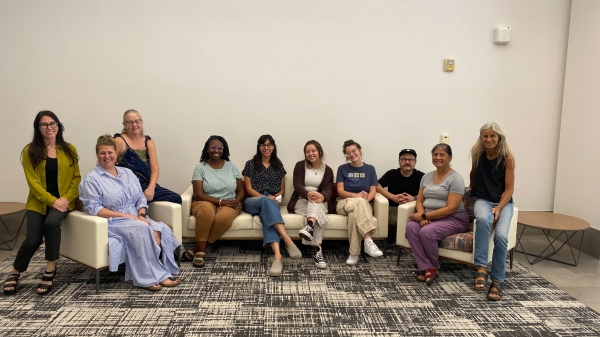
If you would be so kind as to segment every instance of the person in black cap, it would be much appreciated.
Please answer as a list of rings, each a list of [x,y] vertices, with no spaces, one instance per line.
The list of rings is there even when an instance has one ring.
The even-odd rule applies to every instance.
[[[387,198],[389,203],[389,224],[392,231],[397,224],[398,205],[414,201],[418,193],[421,179],[425,173],[415,169],[417,154],[415,150],[411,149],[402,149],[399,154],[399,168],[388,170],[378,181],[377,192],[381,194]],[[389,238],[395,239],[395,234],[389,233]]]

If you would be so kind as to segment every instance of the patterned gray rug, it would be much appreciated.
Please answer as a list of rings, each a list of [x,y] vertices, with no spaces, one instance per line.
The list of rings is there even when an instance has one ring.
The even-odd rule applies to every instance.
[[[402,252],[400,268],[396,266],[394,248],[388,249],[388,256],[381,258],[362,257],[357,267],[345,266],[347,243],[326,242],[325,257],[329,267],[325,270],[315,269],[310,249],[304,249],[305,258],[297,261],[284,259],[284,275],[280,278],[266,277],[266,271],[272,259],[271,251],[261,249],[260,242],[225,242],[211,246],[205,269],[194,269],[190,263],[182,263],[182,285],[155,293],[137,288],[123,281],[125,271],[101,273],[101,294],[96,296],[92,271],[64,258],[60,260],[54,289],[50,295],[43,297],[34,293],[41,276],[38,271],[45,265],[40,251],[35,255],[28,272],[23,273],[18,294],[14,296],[0,295],[0,336],[512,336],[600,336],[600,315],[519,264],[508,271],[504,289],[504,299],[499,302],[488,301],[483,292],[473,290],[471,284],[474,271],[471,267],[442,261],[441,277],[428,286],[415,280],[414,260],[409,252]],[[11,270],[12,258],[0,263],[1,278],[5,278]]]

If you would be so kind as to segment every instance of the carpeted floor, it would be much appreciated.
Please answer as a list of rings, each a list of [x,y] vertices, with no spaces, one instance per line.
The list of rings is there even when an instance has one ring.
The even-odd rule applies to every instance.
[[[123,281],[124,270],[117,273],[101,272],[101,295],[95,295],[93,271],[63,258],[59,261],[55,287],[50,295],[42,297],[34,293],[41,276],[38,271],[44,266],[43,254],[38,250],[27,272],[23,273],[18,294],[14,296],[0,295],[0,336],[511,336],[600,336],[600,315],[519,264],[507,272],[503,301],[497,302],[487,301],[485,292],[475,291],[471,285],[474,269],[460,264],[442,261],[441,277],[428,286],[415,280],[414,260],[409,252],[402,251],[400,268],[395,265],[395,249],[389,248],[387,257],[377,258],[363,257],[355,268],[345,265],[348,244],[339,242],[326,242],[325,257],[329,267],[324,270],[315,269],[312,259],[312,248],[303,248],[305,257],[297,261],[284,258],[284,272],[281,278],[268,278],[265,273],[272,260],[271,251],[261,249],[260,242],[223,242],[211,246],[205,269],[194,269],[190,263],[182,263],[182,285],[155,293],[137,288]],[[0,263],[1,278],[5,278],[11,270],[12,258]]]

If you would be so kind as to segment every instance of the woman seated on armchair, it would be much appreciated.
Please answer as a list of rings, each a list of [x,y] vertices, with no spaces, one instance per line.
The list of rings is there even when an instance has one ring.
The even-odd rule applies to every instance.
[[[439,261],[438,263],[439,253],[438,242],[451,235],[468,231],[469,227],[469,217],[462,202],[465,187],[463,179],[458,172],[454,171],[450,166],[452,158],[452,151],[449,145],[441,143],[436,145],[432,150],[432,161],[437,170],[425,174],[421,181],[416,203],[416,212],[410,216],[411,221],[407,222],[406,236],[416,260],[419,273],[417,279],[424,282],[428,285],[434,279],[438,277]]]
[[[157,291],[165,287],[173,287],[179,285],[180,280],[172,276],[180,271],[175,261],[173,252],[179,244],[172,231],[166,224],[154,221],[147,216],[147,201],[137,178],[130,169],[114,166],[117,157],[115,141],[110,135],[103,135],[98,138],[96,149],[98,164],[82,181],[79,187],[79,194],[84,206],[84,212],[99,217],[108,218],[109,256],[109,271],[116,272],[120,263],[126,263],[125,281],[133,281],[134,286],[146,288],[151,291]]]

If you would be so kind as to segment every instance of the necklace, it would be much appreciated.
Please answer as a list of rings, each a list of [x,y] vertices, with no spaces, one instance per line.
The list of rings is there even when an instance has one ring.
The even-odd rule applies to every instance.
[[[318,169],[314,169],[312,166],[311,169],[314,173],[315,175],[319,174],[317,173],[321,168],[320,166]]]

